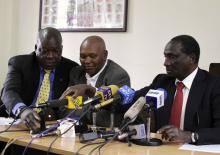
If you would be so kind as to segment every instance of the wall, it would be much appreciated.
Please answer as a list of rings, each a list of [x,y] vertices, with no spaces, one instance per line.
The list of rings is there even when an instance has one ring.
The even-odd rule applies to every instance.
[[[163,65],[164,58],[163,53],[164,45],[173,37],[180,34],[188,34],[194,36],[201,46],[201,57],[199,65],[201,68],[208,69],[209,63],[212,62],[220,62],[220,45],[218,39],[217,39],[220,35],[219,29],[220,25],[219,17],[220,13],[220,0],[168,0],[164,1],[160,0],[129,0],[128,29],[127,33],[79,33],[75,32],[69,33],[62,33],[64,44],[63,55],[78,62],[79,56],[79,47],[82,40],[89,35],[100,35],[105,39],[109,53],[109,57],[117,62],[127,70],[130,74],[133,88],[137,89],[149,84],[158,73],[165,72]],[[39,0],[0,0],[0,4],[7,3],[7,6],[0,5],[0,10],[4,9],[8,9],[9,15],[7,15],[9,21],[3,24],[7,31],[1,28],[0,32],[3,34],[0,38],[2,44],[0,48],[3,55],[1,59],[1,67],[2,73],[6,73],[7,69],[6,62],[9,57],[18,54],[28,53],[33,50],[37,33],[39,16]],[[0,83],[1,85],[6,74],[0,74]],[[1,12],[0,17],[1,21],[4,17]],[[14,21],[14,25],[10,24]]]

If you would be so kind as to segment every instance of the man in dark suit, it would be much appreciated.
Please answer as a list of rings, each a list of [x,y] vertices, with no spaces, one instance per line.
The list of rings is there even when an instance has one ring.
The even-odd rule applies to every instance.
[[[155,122],[155,130],[162,134],[162,138],[173,142],[192,143],[197,145],[206,144],[211,144],[220,143],[220,78],[212,75],[206,71],[199,68],[198,65],[200,53],[200,48],[198,43],[193,37],[186,35],[181,35],[175,37],[169,41],[165,48],[164,52],[165,60],[164,65],[166,68],[167,74],[159,74],[153,81],[151,85],[136,91],[134,101],[135,101],[141,96],[145,96],[150,89],[154,89],[163,88],[167,93],[167,97],[165,100],[164,106],[158,109],[154,112]],[[86,93],[91,95],[95,93],[95,89],[89,86],[80,87],[76,85],[74,90],[73,87],[71,92],[73,97]]]
[[[101,37],[97,36],[88,36],[82,43],[80,47],[80,58],[81,66],[80,66],[73,68],[70,74],[70,81],[69,86],[75,86],[73,85],[82,84],[87,84],[96,87],[112,85],[113,84],[118,86],[119,87],[125,85],[131,86],[130,85],[130,78],[128,74],[123,68],[113,61],[109,59],[107,59],[108,53],[104,40]],[[109,126],[110,120],[110,115],[111,111],[110,107],[107,107],[97,112],[97,125],[104,126]],[[116,121],[115,122],[117,126],[119,125],[120,121],[118,121],[122,119],[122,114],[123,113],[117,112],[115,117]],[[88,120],[91,124],[91,117],[88,117]],[[72,88],[71,87],[68,89],[70,90]],[[65,92],[64,95],[62,96],[65,96]]]
[[[200,49],[198,43],[193,37],[186,35],[175,36],[166,46],[164,52],[165,60],[164,65],[166,68],[167,74],[160,74],[154,79],[151,85],[136,92],[136,99],[141,96],[145,96],[149,89],[155,89],[162,88],[167,91],[167,97],[164,106],[155,111],[156,127],[155,129],[159,131],[165,139],[176,142],[192,143],[200,145],[201,144],[209,144],[220,143],[220,78],[213,76],[206,71],[198,68]],[[181,82],[183,83],[182,96],[182,104],[178,109],[176,106],[176,99],[179,94],[176,89],[176,85]]]
[[[43,101],[38,101],[40,94],[41,87],[44,80],[44,76],[48,70],[49,72],[49,91],[47,97],[45,101],[59,98],[68,85],[69,79],[69,73],[72,68],[79,65],[72,61],[61,56],[62,54],[62,37],[60,33],[57,29],[48,27],[39,31],[37,42],[35,46],[35,51],[28,55],[20,55],[13,57],[9,60],[8,67],[8,73],[4,84],[2,96],[1,97],[2,101],[6,107],[8,114],[12,116],[16,116],[21,118],[31,130],[35,132],[39,130],[39,125],[40,119],[38,113],[27,106],[38,104]],[[58,109],[52,109],[51,111],[56,119],[58,118]]]

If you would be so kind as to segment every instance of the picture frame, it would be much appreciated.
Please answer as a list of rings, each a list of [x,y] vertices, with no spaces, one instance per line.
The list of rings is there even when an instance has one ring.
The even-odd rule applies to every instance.
[[[53,27],[57,29],[62,32],[126,32],[127,28],[127,20],[128,0],[40,0],[40,10],[39,25],[39,29],[42,29],[46,27]]]

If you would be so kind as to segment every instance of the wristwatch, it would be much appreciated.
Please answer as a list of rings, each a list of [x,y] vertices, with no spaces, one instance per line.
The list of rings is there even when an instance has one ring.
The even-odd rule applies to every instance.
[[[198,141],[199,137],[198,133],[196,132],[192,132],[191,137],[191,142],[194,144]]]

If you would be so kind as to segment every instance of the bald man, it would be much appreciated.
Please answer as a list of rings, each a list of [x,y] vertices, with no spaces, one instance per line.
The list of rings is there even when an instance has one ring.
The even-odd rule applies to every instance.
[[[20,117],[33,132],[37,132],[39,129],[40,119],[38,113],[28,107],[31,105],[35,105],[43,101],[38,101],[40,94],[40,90],[45,77],[46,71],[49,71],[49,80],[50,86],[49,91],[47,94],[47,98],[45,98],[45,101],[59,98],[63,92],[67,88],[69,81],[69,73],[72,68],[79,65],[77,63],[63,57],[62,56],[62,37],[59,31],[55,28],[47,27],[47,28],[40,30],[38,36],[37,41],[35,45],[35,51],[30,54],[22,55],[15,56],[10,59],[8,63],[8,73],[5,81],[1,98],[3,103],[6,107],[8,114],[15,117]],[[52,113],[54,114],[54,118],[58,119],[58,109],[52,109]]]
[[[81,66],[77,67],[73,69],[72,70],[70,74],[70,81],[69,86],[72,86],[78,84],[86,84],[90,85],[94,87],[99,87],[104,85],[106,86],[114,84],[120,87],[121,86],[126,85],[130,86],[130,78],[128,74],[123,68],[113,61],[109,59],[107,59],[108,55],[108,51],[106,50],[106,46],[104,40],[99,36],[88,36],[82,43],[80,47],[80,58]],[[108,108],[104,109],[100,109],[102,110],[97,113],[97,125],[104,126],[109,126],[110,114],[110,110],[111,109]],[[115,119],[116,126],[118,126],[122,118],[122,114],[120,112],[116,114]],[[87,119],[91,122],[91,116]]]

